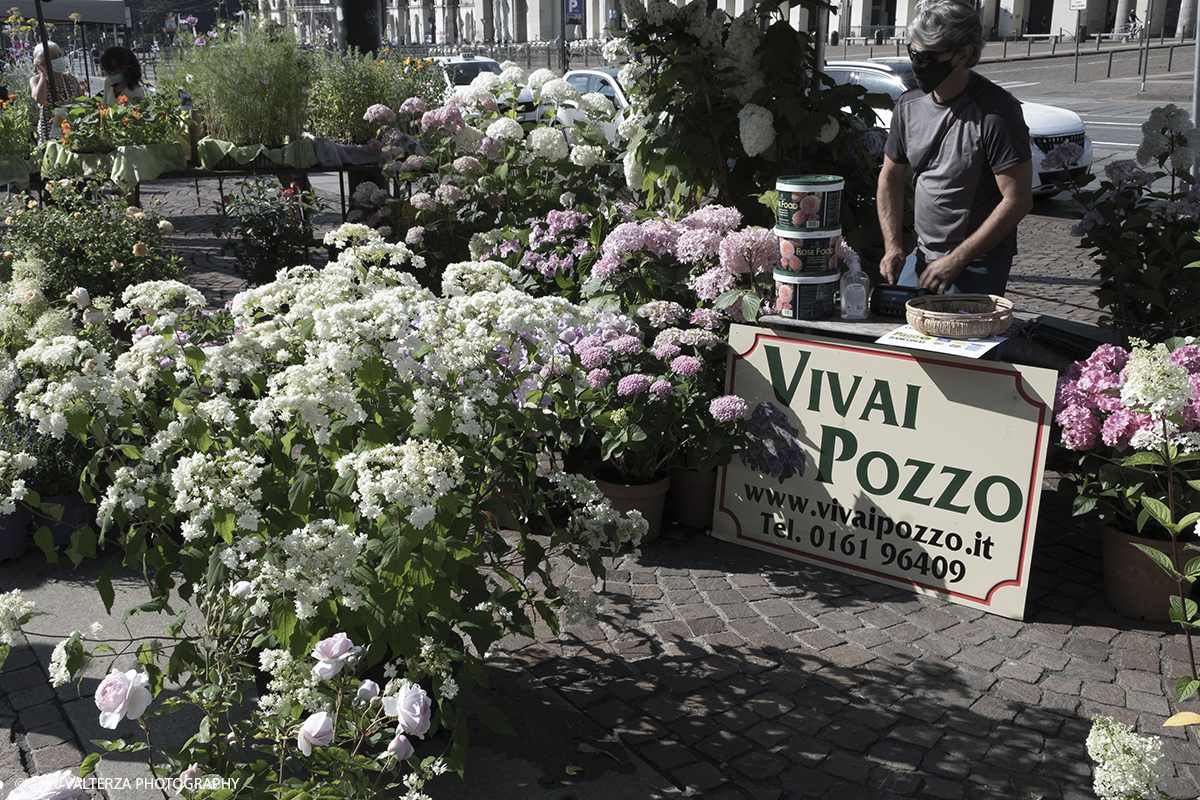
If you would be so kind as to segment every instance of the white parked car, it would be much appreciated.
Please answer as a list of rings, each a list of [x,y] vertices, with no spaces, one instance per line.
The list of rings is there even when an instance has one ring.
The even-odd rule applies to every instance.
[[[488,72],[498,75],[502,74],[503,70],[499,62],[491,58],[481,57],[469,52],[464,52],[457,56],[435,56],[434,60],[441,64],[445,69],[447,90],[453,93],[460,93],[466,90],[481,73]],[[537,120],[537,109],[531,92],[527,87],[522,86],[518,98],[517,119],[522,122]]]
[[[1080,116],[1069,110],[1041,104],[1022,101],[1022,111],[1030,133],[1033,168],[1033,192],[1035,196],[1052,196],[1060,191],[1054,182],[1089,171],[1093,160],[1093,147]],[[855,61],[829,61],[823,71],[839,84],[853,84],[867,88],[869,102],[873,101],[870,95],[888,95],[890,103],[877,97],[883,104],[876,108],[879,128],[889,129],[894,104],[904,92],[917,86],[909,59],[903,57]],[[1075,165],[1068,170],[1056,171],[1043,171],[1040,164],[1046,153],[1063,142],[1073,142],[1083,148],[1083,154]]]

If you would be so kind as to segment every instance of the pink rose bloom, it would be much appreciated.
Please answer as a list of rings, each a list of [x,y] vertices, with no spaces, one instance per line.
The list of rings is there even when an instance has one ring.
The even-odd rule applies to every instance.
[[[311,755],[313,745],[320,747],[328,746],[334,738],[334,720],[327,712],[319,712],[309,717],[302,725],[297,736],[297,744],[302,753],[306,756]]]
[[[404,734],[397,733],[397,734],[387,748],[387,753],[398,760],[404,760],[412,756],[414,752],[414,747]]]
[[[345,633],[339,633],[318,642],[311,656],[319,661],[313,668],[313,673],[323,680],[328,680],[337,675],[351,658],[357,656],[363,648],[355,646],[348,638]]]
[[[31,777],[23,781],[8,794],[8,800],[72,800],[89,797],[83,786],[83,779],[64,769],[53,773]]]
[[[123,718],[136,719],[142,715],[152,700],[152,696],[148,688],[148,676],[135,670],[130,670],[124,673],[114,671],[107,676],[97,688],[94,697],[97,708],[101,711],[100,723],[103,728],[114,730]]]
[[[201,768],[196,763],[192,763],[180,776],[180,781],[183,786],[190,789],[196,787],[203,776]]]
[[[385,713],[398,719],[398,727],[405,733],[423,738],[430,726],[431,702],[426,692],[418,685],[402,682],[394,695],[384,697],[383,706]]]

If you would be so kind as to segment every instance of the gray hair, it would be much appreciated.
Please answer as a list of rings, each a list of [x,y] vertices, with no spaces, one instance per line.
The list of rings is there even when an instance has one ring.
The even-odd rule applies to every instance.
[[[42,43],[38,43],[35,47],[33,53],[33,59],[35,63],[46,64],[45,54]],[[57,43],[49,40],[49,50],[51,59],[62,56],[61,46]]]
[[[960,0],[926,0],[917,5],[915,16],[907,28],[910,40],[924,49],[949,49],[959,53],[963,52],[968,46],[972,46],[972,54],[966,66],[970,69],[979,62],[984,44],[982,23],[974,4]]]

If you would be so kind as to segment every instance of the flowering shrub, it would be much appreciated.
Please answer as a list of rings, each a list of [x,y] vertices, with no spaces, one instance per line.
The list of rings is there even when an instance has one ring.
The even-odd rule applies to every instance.
[[[69,178],[45,184],[54,202],[45,206],[22,199],[10,200],[7,206],[5,246],[18,256],[41,265],[40,290],[45,297],[56,299],[81,286],[94,297],[117,297],[126,286],[154,279],[175,279],[181,274],[180,258],[166,248],[166,234],[170,224],[150,211],[127,206],[122,196],[106,190],[103,184],[79,185]],[[15,277],[29,277],[16,272]]]
[[[274,179],[255,177],[238,183],[239,193],[222,198],[224,216],[218,219],[214,227],[214,235],[232,240],[222,245],[222,252],[231,251],[237,256],[233,271],[251,286],[269,282],[279,270],[307,263],[318,243],[313,234],[313,218],[324,208],[324,204],[313,189],[298,191],[292,187],[283,187]]]
[[[427,258],[431,274],[424,279],[426,285],[437,286],[442,266],[481,254],[470,246],[473,237],[501,229],[520,230],[530,218],[543,218],[551,211],[570,210],[591,213],[605,200],[626,194],[615,150],[607,143],[568,145],[563,129],[538,122],[518,122],[521,83],[527,79],[534,96],[529,105],[552,110],[566,101],[557,87],[563,80],[535,80],[511,64],[502,75],[483,73],[463,92],[452,95],[442,107],[431,108],[419,97],[408,98],[396,109],[377,110],[380,121],[381,168],[393,181],[392,193],[375,199],[388,213],[376,214],[368,206],[363,213],[398,239],[410,240],[409,232],[420,229],[413,242]],[[575,124],[584,128],[603,115],[579,98],[580,109],[586,119]],[[422,153],[414,152],[419,139]]]
[[[203,296],[179,283],[159,281],[129,287],[115,316],[136,329],[131,345],[113,359],[74,336],[37,344],[0,363],[0,374],[20,373],[1,398],[50,436],[83,438],[100,450],[83,477],[99,507],[100,541],[120,544],[126,564],[151,574],[152,611],[181,598],[189,610],[169,627],[173,639],[132,647],[153,698],[171,681],[204,713],[201,748],[150,753],[169,774],[180,774],[189,766],[248,785],[373,797],[376,776],[411,758],[410,791],[428,771],[461,764],[461,740],[444,763],[413,740],[454,725],[464,696],[483,679],[480,662],[493,644],[511,631],[531,635],[535,617],[557,629],[558,615],[582,604],[550,571],[550,557],[564,556],[604,576],[601,548],[638,542],[646,523],[635,514],[622,519],[589,481],[545,467],[564,427],[556,402],[568,409],[587,384],[572,345],[602,330],[595,313],[555,298],[536,299],[500,285],[449,285],[441,300],[400,270],[421,262],[404,244],[389,244],[364,225],[345,225],[325,239],[342,250],[335,264],[282,270],[274,282],[237,295],[226,313],[206,316]],[[267,688],[250,720],[243,719],[238,688],[251,682],[256,664],[266,673]],[[71,675],[85,659],[83,633],[68,640],[51,671]],[[379,669],[389,684],[377,694],[350,676]],[[175,708],[155,699],[138,722]],[[67,548],[71,558],[97,544],[94,535]],[[487,265],[467,265],[453,273],[472,281]],[[112,585],[101,577],[100,594],[111,605]],[[120,728],[141,705],[130,700]],[[503,726],[485,707],[479,716]]]
[[[817,70],[812,34],[794,29],[775,5],[754,6],[733,20],[699,0],[681,6],[662,0],[627,0],[623,7],[630,26],[624,45],[609,47],[610,63],[623,64],[619,78],[632,104],[620,126],[630,140],[623,164],[629,185],[654,208],[676,202],[689,209],[708,201],[738,207],[750,222],[766,226],[771,220],[759,197],[772,204],[777,177],[798,173],[836,174],[846,177],[841,222],[854,247],[875,264],[882,247],[873,209],[880,143],[872,141],[875,113],[862,99],[862,88],[836,85]]]
[[[1080,480],[1068,482],[1063,490],[1075,496],[1075,512],[1082,515],[1095,509],[1102,520],[1126,531],[1162,539],[1169,538],[1154,510],[1169,499],[1179,509],[1200,508],[1200,491],[1190,485],[1200,449],[1200,347],[1186,340],[1172,340],[1166,344],[1150,345],[1139,343],[1132,350],[1102,344],[1087,360],[1073,364],[1059,381],[1055,404],[1055,418],[1062,430],[1062,445],[1077,455],[1076,470]]]
[[[168,95],[161,95],[151,92],[140,98],[131,98],[121,95],[115,105],[106,105],[101,97],[81,97],[64,107],[66,121],[63,125],[62,144],[70,150],[81,153],[107,153],[119,146],[169,144],[184,135],[188,114],[181,109],[177,100]]]
[[[1200,261],[1200,247],[1195,238],[1200,217],[1200,189],[1190,172],[1200,140],[1187,112],[1172,105],[1154,109],[1142,127],[1143,139],[1135,160],[1113,161],[1105,165],[1105,175],[1096,189],[1085,189],[1095,177],[1089,174],[1076,177],[1067,187],[1085,210],[1081,220],[1071,231],[1081,237],[1080,246],[1092,249],[1100,282],[1097,296],[1100,307],[1108,312],[1100,321],[1112,326],[1123,342],[1134,336],[1156,342],[1174,335],[1196,335],[1200,330],[1200,270],[1189,268]],[[1078,154],[1078,146],[1067,142],[1047,154],[1049,168],[1070,163]],[[1169,189],[1152,190],[1153,182],[1169,177]]]
[[[194,39],[193,46],[184,49],[179,60],[161,64],[158,76],[160,93],[176,95],[180,89],[192,94],[196,108],[202,115],[210,137],[243,146],[259,144],[276,148],[302,135],[306,118],[306,91],[312,80],[310,60],[303,57],[290,27],[282,27],[270,19],[251,19],[247,14],[240,23],[219,22],[216,29]]]
[[[366,144],[373,138],[379,126],[378,120],[367,118],[367,111],[376,104],[396,104],[406,97],[421,97],[428,105],[437,105],[445,92],[445,82],[439,65],[429,59],[378,59],[369,54],[361,54],[352,48],[347,54],[340,54],[332,50],[318,50],[311,56],[314,60],[314,80],[308,95],[308,131],[318,136],[349,144]]]
[[[1168,797],[1164,790],[1167,778],[1162,760],[1161,741],[1157,736],[1138,736],[1129,726],[1103,715],[1096,715],[1086,741],[1087,754],[1097,763],[1093,779],[1093,788],[1100,800],[1128,800],[1138,798]]]
[[[27,92],[19,92],[0,99],[0,155],[15,156],[27,159],[36,143],[35,136],[37,116],[36,108]]]
[[[1196,540],[1194,525],[1200,518],[1200,487],[1196,468],[1200,458],[1200,348],[1192,338],[1151,345],[1136,340],[1132,351],[1104,344],[1084,362],[1076,362],[1059,381],[1054,411],[1066,447],[1078,454],[1075,469],[1077,479],[1064,479],[1059,490],[1075,496],[1075,514],[1097,510],[1101,519],[1125,531],[1171,542],[1171,558],[1157,549],[1134,543],[1176,582],[1178,593],[1172,597],[1170,619],[1183,627],[1188,650],[1192,652],[1192,629],[1200,625],[1200,608],[1190,599],[1185,582],[1200,579],[1200,559],[1191,559],[1181,572],[1174,564],[1182,562],[1181,539]],[[1190,674],[1177,679],[1176,693],[1181,701],[1200,690],[1200,680],[1192,657]]]

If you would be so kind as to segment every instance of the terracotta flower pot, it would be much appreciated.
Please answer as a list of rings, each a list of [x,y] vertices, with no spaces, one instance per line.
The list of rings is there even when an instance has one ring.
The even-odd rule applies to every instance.
[[[1172,554],[1171,542],[1144,538],[1128,534],[1108,525],[1102,525],[1103,565],[1105,600],[1107,606],[1121,615],[1150,622],[1169,622],[1170,598],[1178,593],[1178,584],[1163,571],[1149,556],[1132,546],[1136,543],[1154,548],[1171,558]],[[1173,563],[1181,571],[1192,555],[1180,542],[1178,557]],[[1191,582],[1184,581],[1185,592],[1190,592]]]
[[[665,496],[671,484],[670,477],[648,484],[633,484],[611,483],[598,478],[594,479],[597,486],[610,501],[614,508],[623,515],[632,510],[640,511],[648,524],[648,530],[642,541],[647,542],[656,538],[661,530],[661,526]]]
[[[673,513],[674,520],[680,525],[691,528],[704,529],[712,526],[717,480],[717,471],[703,473],[686,469],[676,468],[671,470],[670,479]]]

